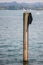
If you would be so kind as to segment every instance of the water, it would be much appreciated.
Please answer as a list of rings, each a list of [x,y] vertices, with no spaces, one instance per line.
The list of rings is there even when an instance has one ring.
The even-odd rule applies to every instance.
[[[21,10],[22,11],[18,10],[0,10],[0,65],[23,65],[23,11]],[[37,11],[33,11],[32,9],[31,13],[32,11],[33,21],[31,25],[29,25],[29,50],[28,48],[29,54],[29,61],[28,65],[43,65],[43,11],[38,11],[40,12]],[[37,14],[38,13],[40,14]]]

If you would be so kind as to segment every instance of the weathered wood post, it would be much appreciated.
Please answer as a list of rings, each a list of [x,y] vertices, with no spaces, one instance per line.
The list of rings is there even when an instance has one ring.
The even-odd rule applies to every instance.
[[[30,22],[32,18],[30,15],[32,13],[30,13],[26,11],[23,13],[23,60],[24,62],[28,62],[28,27],[30,23],[31,25],[31,22]]]

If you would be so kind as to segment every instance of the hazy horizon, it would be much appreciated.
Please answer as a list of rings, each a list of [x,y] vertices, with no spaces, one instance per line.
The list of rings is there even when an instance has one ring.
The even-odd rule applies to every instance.
[[[43,2],[43,0],[0,0],[0,2],[11,2],[15,1],[19,3],[23,2],[28,3],[40,2]]]

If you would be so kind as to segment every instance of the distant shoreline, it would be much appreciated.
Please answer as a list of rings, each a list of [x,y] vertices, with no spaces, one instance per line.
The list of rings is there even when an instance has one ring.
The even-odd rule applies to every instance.
[[[0,10],[21,10],[25,9],[28,10],[26,9],[37,10],[43,10],[43,2],[39,2],[31,3],[27,3],[21,2],[23,3],[18,3],[15,1],[13,2],[8,2],[0,3]]]
[[[0,9],[1,10],[24,10],[22,9]],[[43,9],[32,9],[31,10],[42,11]],[[27,9],[29,10],[31,9],[29,9]]]

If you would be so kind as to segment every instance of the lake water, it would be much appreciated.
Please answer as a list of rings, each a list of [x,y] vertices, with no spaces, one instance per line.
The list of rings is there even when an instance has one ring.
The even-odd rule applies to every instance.
[[[21,10],[0,10],[0,65],[23,65],[23,12],[25,11]],[[28,31],[29,35],[29,41],[28,39],[29,43],[29,47],[28,49],[29,55],[28,53],[29,57],[29,59],[28,57],[29,61],[28,65],[43,65],[43,11],[38,11],[32,10],[31,12],[33,17],[33,21],[31,25],[29,25],[29,33]]]

